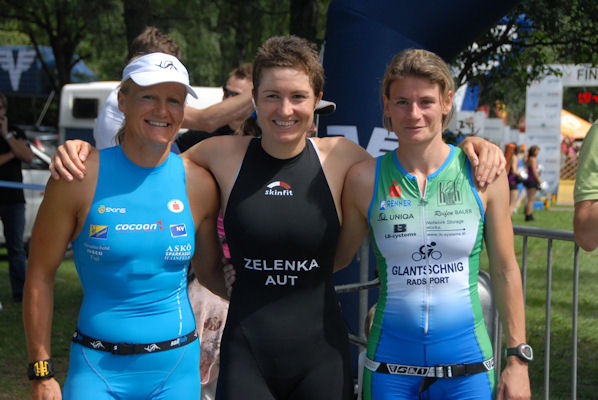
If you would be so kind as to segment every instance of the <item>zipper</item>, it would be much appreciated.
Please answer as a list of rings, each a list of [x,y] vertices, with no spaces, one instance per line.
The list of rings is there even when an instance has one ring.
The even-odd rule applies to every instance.
[[[427,242],[426,219],[426,196],[428,185],[428,179],[426,176],[426,182],[423,196],[421,197],[422,221],[422,227],[423,239],[426,274],[429,270],[429,258],[427,255]],[[424,334],[428,334],[429,322],[430,296],[430,279],[428,278],[425,285],[426,291],[426,300],[425,319]]]

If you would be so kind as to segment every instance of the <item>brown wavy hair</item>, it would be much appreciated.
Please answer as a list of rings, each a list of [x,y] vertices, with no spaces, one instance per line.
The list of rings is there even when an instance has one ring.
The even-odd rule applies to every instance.
[[[450,92],[454,93],[455,89],[455,83],[449,68],[445,62],[436,53],[421,49],[406,49],[395,55],[386,70],[382,84],[382,92],[387,98],[390,97],[390,87],[393,82],[409,76],[424,78],[440,86],[441,102],[444,107],[444,100],[448,97]],[[442,121],[443,129],[446,129],[451,118],[454,108],[447,115],[443,115]],[[389,117],[383,115],[383,125],[387,130],[392,131],[392,125]]]

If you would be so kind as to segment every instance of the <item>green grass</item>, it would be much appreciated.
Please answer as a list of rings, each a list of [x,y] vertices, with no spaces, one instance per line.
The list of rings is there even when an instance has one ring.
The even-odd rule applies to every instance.
[[[571,329],[573,262],[573,243],[553,241],[553,272],[551,334],[550,399],[570,399],[571,377]],[[21,305],[11,302],[7,262],[0,259],[0,300],[5,308],[0,314],[0,400],[28,399],[29,383],[26,377],[27,354],[21,315]],[[592,399],[597,397],[598,385],[598,298],[595,294],[598,271],[594,269],[596,254],[580,251],[580,264],[578,348],[578,399]],[[547,239],[529,238],[528,243],[528,269],[526,311],[528,341],[534,347],[536,359],[530,367],[533,399],[543,398],[544,376],[544,341],[546,281]],[[76,318],[81,300],[82,293],[72,260],[65,260],[58,272],[55,290],[55,307],[52,338],[52,356],[55,362],[58,380],[62,384],[66,375],[70,337],[76,325]],[[534,211],[535,222],[524,222],[521,210],[513,216],[513,225],[542,227],[551,229],[572,230],[572,209],[558,210],[555,206],[551,209]],[[522,238],[516,236],[515,243],[517,258],[521,262]],[[482,267],[487,269],[487,257],[482,255]]]
[[[553,240],[552,261],[552,273],[550,377],[549,399],[571,399],[571,392],[573,267],[574,243]],[[578,356],[577,399],[593,399],[597,398],[598,379],[598,299],[595,295],[598,272],[595,268],[596,254],[580,250],[579,264],[580,268],[578,308]],[[526,305],[526,318],[528,342],[534,347],[535,360],[530,366],[530,376],[533,400],[544,398],[545,348],[546,271],[547,259],[547,239],[528,238],[528,263]],[[547,210],[534,210],[535,221],[525,223],[522,208],[513,217],[513,224],[517,226],[529,226],[572,231],[572,208],[561,209],[557,206]],[[522,236],[515,236],[515,249],[518,260],[521,264],[522,246]],[[487,256],[481,258],[483,268],[487,269]]]
[[[0,300],[4,309],[0,314],[0,400],[7,400],[28,399],[30,386],[26,374],[28,359],[22,317],[22,304],[12,302],[8,270],[8,263],[4,258],[0,263]],[[82,296],[82,292],[73,261],[65,259],[57,274],[55,288],[55,300],[51,343],[52,356],[55,366],[57,380],[63,385],[66,375],[70,342],[70,338],[76,327],[76,322]],[[0,254],[5,257],[5,250],[3,249]]]

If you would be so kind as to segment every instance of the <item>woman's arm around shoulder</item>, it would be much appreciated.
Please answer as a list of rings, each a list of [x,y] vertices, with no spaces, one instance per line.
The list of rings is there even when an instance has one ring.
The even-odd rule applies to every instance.
[[[481,194],[486,203],[485,222],[485,235],[494,295],[505,332],[508,347],[513,347],[526,342],[525,319],[521,274],[515,255],[514,248],[513,230],[509,210],[509,192],[506,174],[502,173],[492,184],[487,186]],[[505,368],[502,373],[497,389],[497,399],[527,399],[531,398],[527,363],[516,357],[509,357]]]
[[[73,174],[77,179],[82,180],[87,172],[85,162],[90,153],[97,151],[90,143],[80,140],[69,140],[58,147],[52,158],[49,168],[53,179],[58,180],[62,177],[68,181],[73,181]]]
[[[222,252],[217,233],[217,220],[220,207],[218,187],[210,172],[188,160],[184,160],[186,173],[186,183],[189,202],[195,225],[196,237],[195,250],[191,264],[200,283],[219,296],[227,299],[222,261]]]
[[[343,268],[349,264],[366,237],[369,229],[368,224],[368,210],[373,194],[375,181],[376,159],[368,159],[357,164],[351,167],[348,172],[345,180],[342,197],[343,221],[335,258],[334,269],[336,271]]]
[[[70,183],[64,180],[56,181],[50,178],[47,184],[43,200],[38,211],[32,234],[24,292],[23,317],[30,362],[45,360],[51,357],[50,336],[53,308],[53,289],[56,272],[63,259],[67,244],[74,239],[81,229],[92,201],[97,179],[97,158],[93,155],[87,161],[88,173],[83,180]],[[31,382],[31,394],[34,399],[60,398],[60,389],[57,382],[53,378]]]

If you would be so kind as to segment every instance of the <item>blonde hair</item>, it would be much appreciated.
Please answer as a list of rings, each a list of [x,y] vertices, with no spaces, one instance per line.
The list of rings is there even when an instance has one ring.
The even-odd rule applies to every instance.
[[[130,79],[130,78],[120,84],[120,86],[119,91],[123,93],[124,95],[128,95],[130,90],[135,84],[132,79]],[[122,144],[124,139],[126,124],[125,126],[126,117],[121,126],[118,130],[115,137],[116,143],[118,145]]]
[[[382,84],[382,92],[387,98],[390,97],[390,87],[393,82],[409,76],[424,78],[439,85],[441,97],[441,103],[444,107],[444,101],[448,98],[450,93],[455,91],[455,83],[449,68],[445,62],[436,54],[426,50],[420,49],[407,49],[395,55],[386,70]],[[442,126],[445,130],[453,114],[453,108],[451,112],[442,116]],[[390,117],[383,115],[383,125],[387,130],[392,131],[392,125]]]

